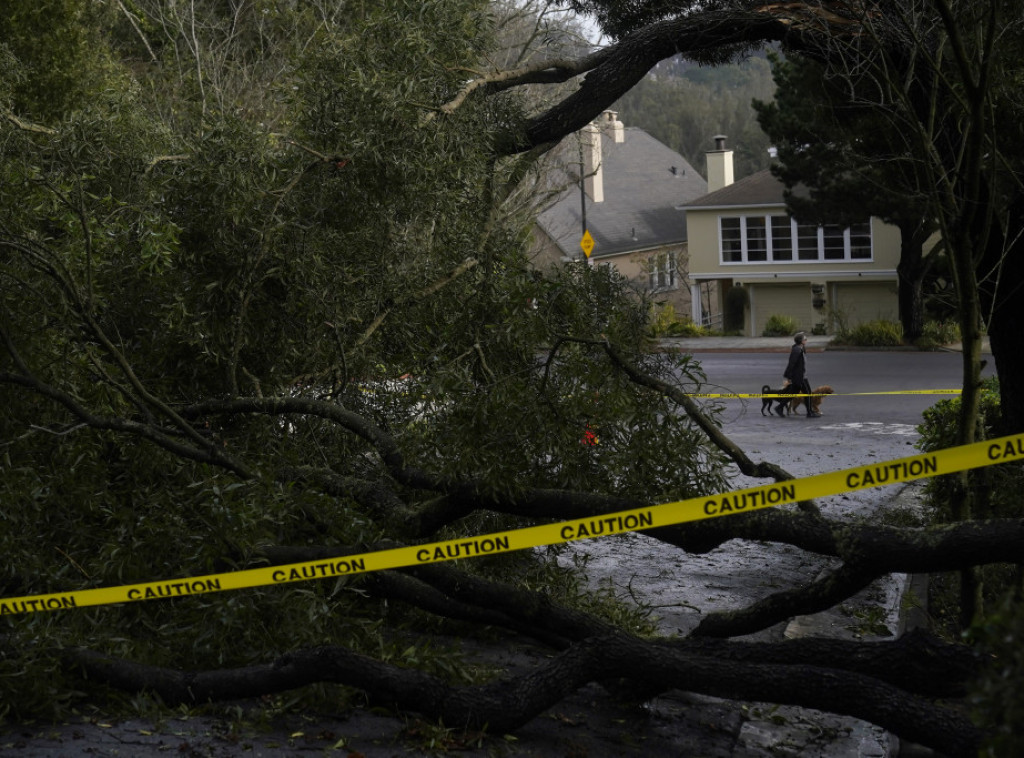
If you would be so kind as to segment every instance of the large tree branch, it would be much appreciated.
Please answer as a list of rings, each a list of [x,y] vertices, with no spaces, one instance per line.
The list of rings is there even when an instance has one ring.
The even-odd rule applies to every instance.
[[[546,663],[525,674],[475,686],[457,687],[420,671],[389,665],[339,647],[322,647],[290,653],[272,663],[225,671],[184,672],[123,661],[82,649],[66,651],[67,661],[82,668],[90,678],[128,691],[150,690],[167,702],[192,704],[272,693],[316,682],[336,682],[363,689],[372,704],[422,713],[457,728],[488,729],[498,734],[513,731],[588,683],[622,679],[654,691],[675,688],[726,698],[800,705],[864,719],[921,744],[931,746],[955,757],[976,754],[981,735],[966,717],[889,684],[861,674],[800,664],[778,666],[723,659],[643,641],[621,633],[579,642]]]
[[[144,439],[180,458],[211,464],[232,472],[243,479],[253,479],[257,474],[242,462],[228,455],[217,447],[205,445],[201,448],[188,444],[158,425],[93,413],[70,394],[40,380],[27,371],[22,363],[22,373],[0,372],[0,384],[8,384],[23,387],[62,406],[85,426],[93,429],[112,431]],[[7,335],[0,329],[0,334]]]
[[[729,660],[782,665],[803,664],[849,671],[877,678],[906,690],[934,697],[955,697],[965,695],[967,684],[977,675],[980,663],[977,652],[962,645],[949,645],[930,634],[917,630],[893,641],[867,643],[842,640],[808,638],[767,643],[736,642],[708,637],[692,637],[664,641],[671,648]],[[551,600],[546,594],[478,576],[451,565],[435,564],[365,575],[363,586],[376,596],[401,601],[441,617],[501,627],[559,649],[566,649],[571,643],[618,633],[617,628],[589,613],[567,608]],[[355,549],[295,547],[263,549],[262,553],[274,564],[329,559],[353,555]],[[396,546],[390,542],[373,546],[380,549]]]
[[[737,465],[742,473],[755,478],[771,478],[777,481],[792,480],[793,476],[777,465],[768,462],[754,463],[739,446],[734,443],[722,432],[721,428],[705,415],[691,397],[674,385],[645,373],[641,371],[606,340],[598,343],[605,351],[614,365],[628,376],[634,383],[654,390],[666,396],[681,406],[690,418],[708,437],[711,442]],[[819,509],[811,501],[801,501],[798,506],[805,512],[815,516],[820,515]]]
[[[827,40],[837,36],[860,36],[859,3],[851,2],[845,10],[842,3],[793,2],[789,3],[767,3],[749,8],[696,12],[670,20],[653,23],[626,36],[613,46],[581,60],[579,64],[537,68],[504,77],[495,74],[476,88],[492,92],[528,83],[540,75],[552,76],[578,72],[586,74],[575,92],[546,111],[531,118],[522,132],[507,136],[498,146],[499,152],[509,154],[556,142],[586,125],[626,93],[658,62],[679,54],[704,62],[722,62],[753,47],[773,42],[783,43],[789,49],[821,52],[827,48]]]
[[[980,565],[999,563],[1020,563],[1020,545],[1024,543],[1024,519],[996,519],[984,521],[969,521],[920,529],[908,529],[879,526],[835,527],[839,535],[840,553],[846,562],[835,570],[806,586],[773,594],[741,610],[720,612],[706,616],[692,633],[696,636],[729,637],[752,633],[793,617],[826,610],[869,585],[875,578],[894,573],[930,573],[954,571]]]

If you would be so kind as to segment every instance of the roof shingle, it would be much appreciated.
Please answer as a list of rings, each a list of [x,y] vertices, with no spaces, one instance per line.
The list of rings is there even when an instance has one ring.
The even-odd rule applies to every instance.
[[[595,241],[593,258],[685,242],[687,238],[684,206],[707,192],[707,182],[683,157],[638,128],[625,128],[625,141],[617,144],[608,134],[601,134],[604,201],[597,204],[588,197],[586,203],[587,227]],[[573,183],[566,188],[552,205],[538,216],[537,223],[567,255],[576,256],[582,232],[579,186]]]

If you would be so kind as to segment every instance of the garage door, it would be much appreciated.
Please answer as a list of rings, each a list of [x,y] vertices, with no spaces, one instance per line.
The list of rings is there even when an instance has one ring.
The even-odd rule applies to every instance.
[[[752,336],[762,336],[768,320],[772,315],[789,316],[796,321],[798,330],[810,331],[817,322],[824,319],[812,306],[812,297],[809,283],[799,284],[758,284],[750,286],[750,304],[753,327]]]
[[[833,302],[829,304],[842,324],[849,328],[868,321],[879,320],[898,321],[897,283],[893,282],[863,282],[861,283],[835,283],[828,288],[832,293]]]

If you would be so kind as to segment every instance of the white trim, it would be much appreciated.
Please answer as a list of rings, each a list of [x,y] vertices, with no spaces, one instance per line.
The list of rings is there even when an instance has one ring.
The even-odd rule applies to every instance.
[[[756,203],[745,202],[740,204],[724,205],[687,205],[677,206],[677,210],[694,211],[698,212],[703,211],[733,210],[757,208],[778,208],[782,214],[786,214],[785,205],[772,202]]]
[[[673,247],[681,247],[686,245],[686,239],[680,241],[659,243],[654,244],[643,247],[632,247],[609,251],[604,251],[599,254],[595,252],[590,258],[597,259],[607,257],[620,257],[624,255],[629,255],[647,253]]]
[[[670,249],[668,250],[660,250],[647,257],[644,262],[648,279],[647,290],[654,293],[671,291],[679,288],[680,279],[678,268],[678,256],[676,250]],[[658,282],[663,278],[669,280],[665,285]]]
[[[802,223],[785,213],[778,214],[767,211],[733,214],[721,214],[717,216],[718,248],[718,264],[730,268],[735,266],[764,264],[793,265],[862,264],[875,261],[874,236],[871,219],[843,227],[836,224],[816,224]],[[853,257],[852,230],[853,225],[867,228],[867,256]],[[826,257],[826,229],[831,234],[839,230],[842,235],[842,248],[829,248],[842,253],[841,257]],[[738,255],[740,260],[729,260],[726,256],[726,239],[723,226],[726,220],[738,222],[735,229],[731,229],[729,242],[732,247],[738,242],[739,250],[731,249],[729,255]],[[789,240],[784,255],[778,259],[774,250],[777,227],[782,235],[779,241]],[[816,257],[806,258],[801,256],[801,243],[812,240],[811,246],[806,252],[816,252]],[[759,244],[758,252],[765,257],[751,260],[751,242],[754,238]],[[752,238],[749,229],[751,219],[757,220],[760,235]],[[814,236],[801,237],[799,232],[813,226]],[[788,235],[784,231],[783,218],[789,222]],[[775,224],[776,219],[780,219],[780,224]]]
[[[742,281],[801,280],[813,281],[832,280],[846,280],[893,281],[897,280],[897,273],[895,269],[880,270],[850,271],[824,270],[781,272],[749,272],[733,271],[695,274],[691,272],[689,278],[695,281],[716,280],[729,278]]]

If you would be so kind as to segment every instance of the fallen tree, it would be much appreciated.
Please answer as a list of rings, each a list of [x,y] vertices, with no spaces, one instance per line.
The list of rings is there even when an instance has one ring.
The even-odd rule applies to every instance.
[[[725,463],[751,476],[785,482],[793,476],[772,462],[754,461],[721,431],[714,408],[693,402],[704,378],[693,360],[645,350],[647,303],[613,273],[570,266],[546,278],[529,270],[524,242],[531,212],[514,190],[544,148],[587,122],[661,59],[680,51],[711,64],[768,41],[823,58],[858,39],[877,9],[847,3],[714,4],[629,29],[608,49],[500,73],[475,74],[487,40],[479,2],[385,3],[370,12],[288,16],[279,27],[242,6],[229,19],[216,2],[189,18],[154,0],[81,24],[97,35],[90,75],[108,77],[84,102],[55,89],[50,103],[32,101],[34,65],[11,57],[12,80],[0,84],[0,382],[8,393],[1,413],[3,597],[56,592],[345,555],[381,546],[467,536],[726,491]],[[969,650],[919,634],[885,644],[813,640],[761,645],[729,639],[840,603],[888,572],[936,572],[1017,559],[1024,522],[1005,518],[918,529],[834,523],[807,501],[796,507],[650,531],[669,548],[704,553],[733,538],[779,543],[834,560],[834,570],[804,587],[784,588],[737,610],[706,614],[688,639],[673,641],[627,634],[605,617],[576,608],[565,572],[534,554],[247,591],[5,619],[9,654],[0,661],[0,701],[15,715],[53,712],[88,681],[191,705],[337,681],[364,690],[371,701],[469,727],[511,731],[589,682],[644,698],[670,689],[809,706],[862,718],[951,754],[975,754],[983,734],[944,700],[961,696],[979,664]],[[426,649],[434,626],[448,621],[530,637],[558,654],[535,671],[468,686],[390,663],[409,642]],[[582,75],[579,89],[529,113],[513,95],[524,85],[565,82]]]

